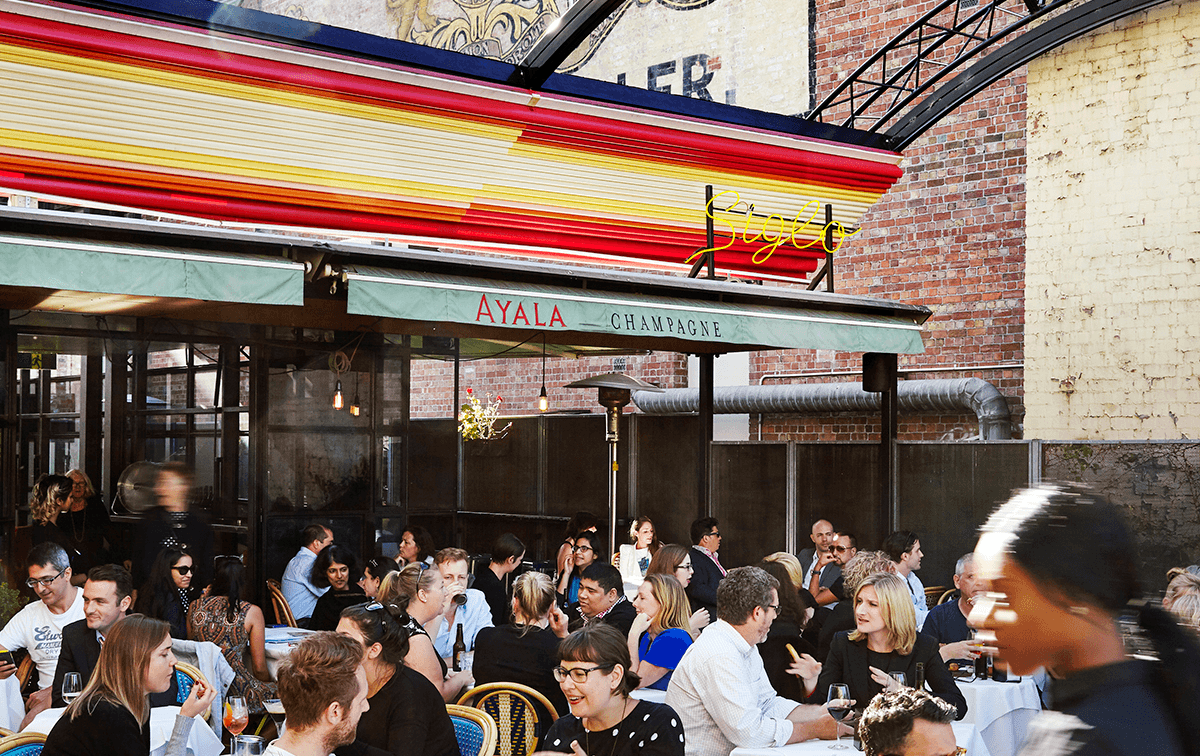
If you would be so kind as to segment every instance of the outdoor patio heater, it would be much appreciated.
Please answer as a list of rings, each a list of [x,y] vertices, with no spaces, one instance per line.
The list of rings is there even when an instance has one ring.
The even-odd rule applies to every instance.
[[[628,404],[633,390],[659,392],[664,391],[657,386],[620,373],[611,373],[593,376],[568,384],[565,388],[598,388],[598,401],[606,410],[607,423],[606,436],[609,448],[608,493],[608,514],[609,526],[608,541],[610,558],[616,551],[616,542],[615,533],[617,518],[617,475],[618,471],[617,448],[619,437],[619,421],[622,408]]]

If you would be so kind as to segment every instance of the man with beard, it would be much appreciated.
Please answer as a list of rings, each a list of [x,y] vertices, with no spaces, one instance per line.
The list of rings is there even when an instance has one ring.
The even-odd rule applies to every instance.
[[[816,737],[834,738],[837,724],[822,706],[804,705],[777,695],[771,686],[756,645],[765,639],[779,610],[778,580],[756,566],[731,569],[716,590],[718,622],[708,627],[687,652],[674,671],[665,702],[679,714],[686,735],[685,756],[728,756],[736,747],[759,748],[781,746]],[[807,655],[790,669],[807,681],[819,674],[821,665]]]
[[[295,648],[280,668],[278,683],[279,696],[286,713],[286,729],[284,735],[271,743],[265,751],[265,756],[329,756],[336,748],[355,742],[359,718],[370,707],[367,700],[368,686],[362,663],[364,656],[362,645],[354,639],[331,632],[320,632],[308,637]]]

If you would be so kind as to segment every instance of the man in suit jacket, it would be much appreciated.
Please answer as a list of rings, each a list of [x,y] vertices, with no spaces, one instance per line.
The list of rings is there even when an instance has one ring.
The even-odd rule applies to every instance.
[[[62,696],[62,684],[67,672],[78,672],[85,686],[97,664],[103,639],[117,622],[124,617],[132,601],[132,579],[125,567],[107,563],[90,569],[83,591],[85,619],[68,624],[63,628],[62,643],[51,691],[52,705],[57,708],[67,705]],[[167,692],[151,694],[151,706],[177,705],[178,689],[173,677],[171,687]]]
[[[704,607],[709,613],[711,623],[717,620],[717,586],[726,574],[725,568],[720,564],[718,554],[721,542],[717,518],[707,517],[699,519],[692,523],[691,534],[694,546],[690,551],[693,573],[692,579],[686,589],[693,612]]]
[[[828,591],[822,596],[821,588],[829,589],[841,575],[841,568],[832,549],[838,538],[830,522],[824,519],[820,519],[812,525],[810,536],[815,548],[802,550],[797,557],[804,571],[804,586],[816,598],[819,605],[824,606],[836,601]]]

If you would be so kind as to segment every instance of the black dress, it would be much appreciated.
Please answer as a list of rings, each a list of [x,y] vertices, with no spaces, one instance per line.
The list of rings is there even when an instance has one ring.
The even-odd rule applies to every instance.
[[[108,509],[98,495],[88,499],[86,506],[77,512],[68,510],[61,513],[58,518],[58,525],[71,542],[73,548],[80,552],[80,562],[78,568],[73,564],[73,570],[77,573],[83,573],[97,565],[117,562],[106,543],[111,525]]]
[[[498,627],[509,622],[511,614],[511,602],[502,582],[489,567],[483,567],[476,575],[471,587],[482,592],[487,600],[491,611],[493,624]]]
[[[550,629],[520,625],[504,625],[506,626],[480,629],[475,642],[475,653],[472,671],[477,685],[494,682],[515,682],[531,687],[544,695],[556,708],[556,715],[566,714],[568,710],[565,696],[551,671],[558,665],[557,654],[559,639]]]
[[[540,747],[543,751],[572,753],[571,742],[577,741],[584,752],[592,756],[682,756],[684,752],[684,733],[679,717],[670,706],[639,700],[636,705],[624,719],[613,728],[597,732],[587,732],[579,718],[569,714],[558,719],[551,727]]]
[[[1154,663],[1130,660],[1085,670],[1065,679],[1051,680],[1048,689],[1050,711],[1044,711],[1031,724],[1018,756],[1184,756],[1185,752],[1175,724],[1171,720],[1160,686],[1156,687]],[[1196,701],[1188,701],[1185,705],[1194,706]]]
[[[47,542],[52,542],[62,547],[67,553],[73,575],[86,575],[82,553],[71,542],[68,535],[56,523],[48,521],[44,523],[36,522],[30,527],[30,542],[32,547]],[[63,515],[59,514],[61,520]]]
[[[816,649],[809,643],[801,638],[799,627],[793,620],[780,618],[773,622],[766,640],[757,646],[770,683],[779,696],[798,702],[803,701],[805,697],[802,680],[786,671],[794,661],[786,648],[789,644],[800,654],[807,654],[816,658]]]
[[[43,756],[147,756],[150,751],[150,730],[149,719],[144,726],[139,726],[135,717],[126,708],[104,701],[98,701],[92,711],[84,711],[75,719],[62,715],[48,734],[42,752]]]
[[[308,625],[308,629],[320,631],[335,631],[338,624],[342,610],[351,606],[367,602],[368,598],[360,588],[347,588],[347,590],[338,592],[330,588],[317,601]]]
[[[419,754],[426,756],[459,756],[459,749],[454,729],[441,695],[435,686],[419,672],[400,664],[391,678],[369,700],[369,709],[363,713],[357,727],[358,741],[396,756]],[[339,748],[334,752],[341,756],[358,751]]]
[[[866,638],[850,642],[847,633],[839,633],[833,641],[829,655],[824,664],[815,689],[807,703],[824,703],[828,694],[829,686],[834,683],[844,683],[850,686],[850,697],[857,701],[857,706],[864,706],[884,688],[871,677],[869,666],[886,672],[904,672],[910,685],[915,679],[917,663],[924,663],[925,679],[932,694],[957,708],[958,714],[956,719],[960,720],[967,714],[967,705],[964,697],[941,658],[937,642],[931,637],[918,633],[912,650],[906,656],[896,652],[881,654],[868,650]]]

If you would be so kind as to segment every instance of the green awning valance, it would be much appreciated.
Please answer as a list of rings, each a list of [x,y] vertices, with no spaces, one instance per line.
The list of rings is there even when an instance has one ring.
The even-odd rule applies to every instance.
[[[731,350],[748,347],[809,348],[862,352],[922,353],[921,324],[915,315],[851,312],[822,308],[816,305],[770,306],[589,290],[355,266],[347,269],[348,297],[347,311],[352,314],[513,329],[595,333],[637,339],[663,338],[728,345]]]
[[[0,235],[0,285],[137,296],[181,298],[210,301],[303,306],[303,264],[276,257],[203,252],[108,242],[84,242],[40,236]]]

